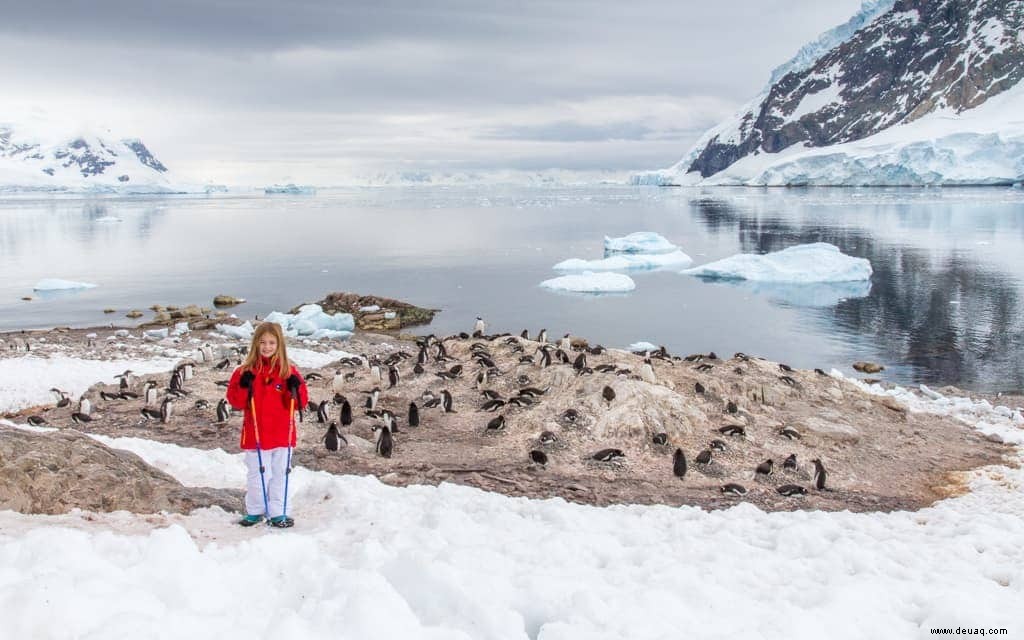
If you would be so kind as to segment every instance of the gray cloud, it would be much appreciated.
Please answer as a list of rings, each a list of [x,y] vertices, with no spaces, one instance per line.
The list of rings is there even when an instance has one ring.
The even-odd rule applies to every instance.
[[[727,115],[763,86],[771,69],[820,32],[850,17],[860,0],[780,0],[585,2],[462,0],[363,3],[328,1],[213,0],[60,2],[40,0],[29,3],[5,1],[0,11],[0,76],[6,88],[0,104],[39,103],[56,112],[89,114],[117,126],[129,123],[180,166],[204,172],[262,162],[268,167],[282,157],[332,160],[347,166],[368,162],[406,166],[410,163],[490,166],[539,165],[574,167],[603,163],[624,169],[624,162],[673,163],[704,128]]]

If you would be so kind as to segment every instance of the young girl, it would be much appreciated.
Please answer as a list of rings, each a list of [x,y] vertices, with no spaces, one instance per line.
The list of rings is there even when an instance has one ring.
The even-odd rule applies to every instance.
[[[279,324],[264,321],[255,329],[249,351],[243,364],[234,371],[228,385],[227,400],[232,407],[245,410],[240,446],[244,450],[247,469],[246,515],[238,522],[244,526],[253,526],[269,516],[271,526],[290,527],[295,522],[284,514],[285,488],[289,449],[296,444],[294,411],[304,407],[309,399],[306,384],[298,370],[288,360],[283,332]],[[262,456],[263,474],[259,467]]]

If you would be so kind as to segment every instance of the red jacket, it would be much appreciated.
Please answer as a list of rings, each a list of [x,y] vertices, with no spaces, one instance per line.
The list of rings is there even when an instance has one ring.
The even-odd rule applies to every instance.
[[[230,379],[226,397],[229,404],[236,409],[244,409],[244,418],[240,444],[241,448],[251,450],[256,449],[256,425],[259,430],[259,445],[262,450],[296,445],[296,431],[294,427],[294,413],[289,411],[293,399],[286,386],[286,380],[279,377],[276,370],[270,370],[268,358],[261,358],[254,372],[255,376],[252,385],[256,416],[255,426],[249,403],[249,389],[241,388],[239,383],[243,368],[236,368]],[[304,380],[296,367],[292,366],[290,372],[300,378],[299,401],[294,407],[296,411],[308,403],[308,390]]]

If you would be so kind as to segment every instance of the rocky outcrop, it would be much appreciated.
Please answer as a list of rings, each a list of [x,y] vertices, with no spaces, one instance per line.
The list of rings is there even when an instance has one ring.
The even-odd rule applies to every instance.
[[[76,508],[100,512],[123,510],[139,513],[171,512],[186,513],[198,508],[217,506],[229,511],[237,511],[241,505],[241,492],[218,489],[185,487],[172,477],[150,466],[133,453],[110,448],[79,432],[70,429],[41,433],[0,426],[0,509],[9,509],[28,514],[61,514]]]
[[[931,112],[945,109],[958,113],[976,107],[1020,82],[1024,75],[1024,41],[1018,36],[1024,29],[1024,11],[1020,3],[997,0],[897,0],[891,8],[807,65],[799,65],[776,80],[736,118],[708,132],[687,160],[686,172],[697,172],[705,178],[719,172],[747,155],[777,152],[797,144],[818,148],[862,139],[895,125],[912,122]]]
[[[325,312],[332,315],[339,312],[353,314],[357,329],[365,331],[396,331],[409,326],[429,324],[438,310],[423,308],[393,299],[376,296],[367,296],[346,292],[335,292],[314,303],[321,306]],[[297,313],[302,304],[291,309],[290,313]]]

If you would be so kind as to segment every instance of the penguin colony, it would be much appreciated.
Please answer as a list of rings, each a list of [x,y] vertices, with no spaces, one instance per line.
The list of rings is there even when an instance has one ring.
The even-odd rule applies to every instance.
[[[637,464],[659,464],[665,483],[689,484],[730,500],[769,493],[788,500],[833,490],[827,450],[799,424],[759,423],[756,406],[766,396],[751,397],[715,381],[719,373],[773,379],[776,387],[796,395],[815,374],[780,365],[773,375],[764,376],[768,362],[740,353],[725,361],[713,353],[678,357],[663,348],[638,355],[586,345],[567,334],[547,343],[547,331],[489,335],[479,319],[472,334],[420,337],[414,345],[403,341],[388,351],[342,358],[314,371],[305,370],[311,402],[300,432],[310,436],[303,447],[318,442],[319,456],[375,456],[381,461],[373,468],[385,470],[392,460],[404,460],[403,443],[423,429],[444,433],[448,420],[475,421],[475,447],[521,443],[518,455],[511,454],[507,462],[539,475],[572,465],[588,465],[609,482],[627,476]],[[203,345],[168,374],[138,376],[129,370],[78,398],[54,388],[54,408],[27,417],[27,423],[95,430],[112,413],[132,410],[136,417],[131,426],[147,430],[186,429],[236,440],[240,414],[230,409],[223,397],[227,377],[244,355],[244,348]],[[712,420],[700,442],[670,423],[654,425],[644,437],[629,433],[588,436],[588,428],[631,398],[636,384],[663,386],[676,379],[672,391]],[[196,378],[216,382],[216,395],[200,396]],[[772,446],[754,445],[755,438]],[[369,448],[354,446],[362,440]]]

